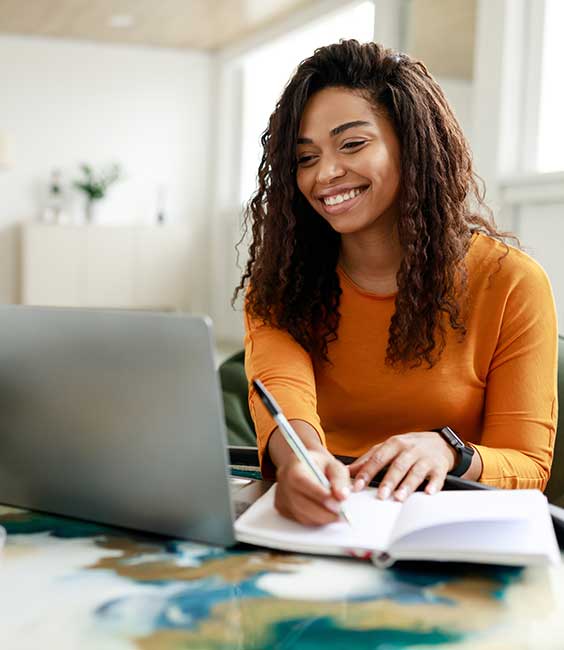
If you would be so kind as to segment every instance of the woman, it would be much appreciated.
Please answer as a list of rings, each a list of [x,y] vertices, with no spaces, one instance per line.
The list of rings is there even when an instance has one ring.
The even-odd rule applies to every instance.
[[[282,514],[308,525],[336,521],[340,505],[351,489],[360,490],[380,471],[385,470],[377,496],[402,500],[426,481],[426,493],[439,491],[448,472],[499,487],[544,489],[550,470],[556,423],[556,316],[550,284],[541,267],[519,249],[508,246],[492,222],[479,214],[484,207],[475,179],[468,145],[441,90],[421,63],[372,43],[362,45],[353,40],[321,48],[301,64],[282,94],[263,137],[258,190],[249,204],[246,218],[253,223],[250,256],[237,293],[245,288],[246,368],[249,379],[260,377],[332,483],[330,492],[316,483],[292,452],[252,389],[249,397],[264,475],[277,474],[276,506]],[[347,468],[333,457],[334,453],[358,458]],[[451,430],[462,440],[459,449]]]

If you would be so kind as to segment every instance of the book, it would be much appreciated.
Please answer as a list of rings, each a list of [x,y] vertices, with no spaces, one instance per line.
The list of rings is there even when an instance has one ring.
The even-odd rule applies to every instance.
[[[368,489],[351,495],[346,503],[353,525],[341,521],[318,527],[304,526],[279,514],[274,507],[276,484],[247,510],[235,522],[235,534],[239,541],[275,549],[304,553],[370,558],[377,565],[388,566],[397,560],[453,561],[514,565],[557,564],[561,559],[545,496],[539,490],[444,491],[434,495],[416,492],[404,502],[376,499],[374,489]]]

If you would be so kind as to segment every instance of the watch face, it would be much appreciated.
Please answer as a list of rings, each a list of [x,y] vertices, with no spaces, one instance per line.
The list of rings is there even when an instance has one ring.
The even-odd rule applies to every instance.
[[[446,426],[441,430],[445,438],[451,446],[458,448],[459,447],[464,447],[464,443],[450,427]]]

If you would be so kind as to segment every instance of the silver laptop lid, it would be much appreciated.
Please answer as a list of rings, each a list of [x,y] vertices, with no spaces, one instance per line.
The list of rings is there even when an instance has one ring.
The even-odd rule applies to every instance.
[[[197,316],[117,311],[1,306],[0,311],[0,503],[27,507],[96,521],[224,545],[234,542],[228,479],[225,428],[217,374],[214,366],[209,319]]]

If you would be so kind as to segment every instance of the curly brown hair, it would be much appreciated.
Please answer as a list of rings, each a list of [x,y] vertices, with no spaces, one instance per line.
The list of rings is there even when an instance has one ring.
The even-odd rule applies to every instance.
[[[263,152],[258,174],[258,188],[246,207],[243,240],[251,224],[252,237],[247,264],[232,301],[246,288],[245,308],[250,317],[289,332],[313,358],[328,361],[328,344],[337,338],[341,290],[337,270],[341,236],[314,210],[296,186],[296,146],[301,117],[308,98],[327,86],[356,90],[377,109],[385,111],[394,126],[401,150],[398,234],[404,255],[397,276],[398,292],[390,325],[386,361],[391,366],[415,367],[424,362],[431,368],[443,353],[447,326],[465,336],[465,321],[462,301],[467,283],[465,258],[473,231],[479,231],[501,240],[508,235],[497,230],[473,171],[471,154],[465,137],[443,93],[422,63],[378,44],[349,40],[317,49],[312,56],[301,63],[283,91],[261,139]]]

